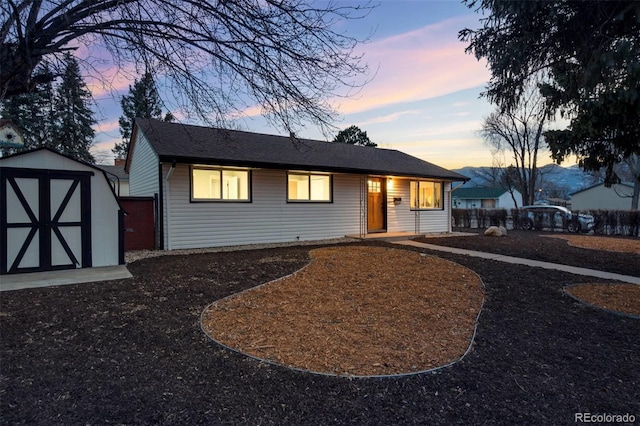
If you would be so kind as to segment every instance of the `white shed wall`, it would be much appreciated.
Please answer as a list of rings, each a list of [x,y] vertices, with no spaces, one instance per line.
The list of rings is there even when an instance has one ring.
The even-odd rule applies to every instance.
[[[91,179],[91,219],[92,259],[93,267],[119,265],[118,253],[119,247],[119,239],[118,212],[120,208],[113,193],[112,188],[102,172],[78,162],[46,150],[35,151],[35,152],[4,159],[2,165],[8,167],[14,167],[38,169],[82,171],[89,171],[94,173]]]

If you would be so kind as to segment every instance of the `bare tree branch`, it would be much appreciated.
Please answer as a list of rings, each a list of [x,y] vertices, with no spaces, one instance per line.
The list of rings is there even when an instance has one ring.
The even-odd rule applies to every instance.
[[[311,0],[77,0],[37,0],[18,2],[10,0],[2,8],[2,43],[0,47],[0,99],[35,90],[36,84],[46,78],[35,73],[36,66],[44,60],[52,63],[65,51],[84,44],[100,46],[110,53],[113,63],[122,68],[132,65],[164,77],[166,89],[177,96],[163,100],[171,106],[209,122],[223,122],[231,116],[257,104],[266,117],[290,130],[303,122],[310,121],[327,129],[335,116],[328,99],[338,96],[346,96],[350,89],[360,86],[367,67],[355,52],[356,45],[363,41],[338,31],[336,24],[365,17],[372,6],[346,6],[342,3],[331,1],[320,6]]]
[[[515,169],[518,181],[518,189],[522,194],[524,203],[533,204],[535,196],[535,186],[538,181],[538,156],[545,146],[543,132],[549,118],[548,110],[542,97],[539,93],[536,85],[532,83],[521,97],[517,108],[507,111],[496,110],[485,119],[480,133],[486,144],[490,146],[494,155],[507,152],[511,155],[515,163]]]

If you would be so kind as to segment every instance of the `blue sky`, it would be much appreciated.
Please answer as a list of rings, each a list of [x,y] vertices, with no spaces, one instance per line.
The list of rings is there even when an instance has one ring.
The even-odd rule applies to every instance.
[[[340,129],[357,124],[379,147],[396,149],[446,168],[457,168],[465,166],[488,166],[492,164],[491,154],[478,135],[482,120],[493,110],[493,106],[479,96],[490,76],[485,64],[464,52],[466,44],[457,40],[458,31],[466,27],[478,28],[480,15],[465,7],[459,0],[383,0],[366,18],[350,23],[346,31],[360,38],[374,31],[369,43],[360,46],[365,60],[377,75],[352,99],[336,99],[334,104],[340,113],[339,121],[334,124]],[[120,84],[114,96],[97,93],[99,101],[97,143],[93,151],[108,154],[114,143],[120,139],[117,120],[121,113],[117,98],[128,91],[128,84]],[[272,134],[283,134],[282,130],[271,126],[259,116],[248,116],[239,123],[244,130]],[[326,140],[319,129],[309,126],[297,133],[299,137]],[[547,158],[542,158],[541,165],[552,161]]]

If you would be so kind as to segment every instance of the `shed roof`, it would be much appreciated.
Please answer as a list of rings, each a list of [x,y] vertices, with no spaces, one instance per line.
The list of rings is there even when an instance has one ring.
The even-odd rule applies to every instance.
[[[389,175],[442,179],[454,181],[465,181],[469,178],[396,150],[359,146],[354,145],[255,133],[158,121],[160,120],[136,118],[135,131],[142,131],[161,161],[167,162],[272,168]],[[127,158],[127,171],[131,159]],[[131,153],[136,148],[132,144]],[[135,143],[135,136],[131,143]]]
[[[460,199],[493,199],[498,198],[508,191],[504,189],[496,187],[472,187],[468,188],[458,188],[453,191],[452,197]]]

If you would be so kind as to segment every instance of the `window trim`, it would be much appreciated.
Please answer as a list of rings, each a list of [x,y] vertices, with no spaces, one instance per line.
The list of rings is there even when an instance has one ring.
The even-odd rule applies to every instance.
[[[333,174],[329,173],[316,172],[296,171],[287,171],[286,178],[286,202],[295,204],[304,203],[333,203]],[[309,199],[291,199],[289,191],[289,176],[291,175],[305,176],[309,177],[308,182],[309,187],[308,188]],[[329,177],[329,200],[311,200],[311,176],[318,176]]]
[[[409,202],[411,211],[440,211],[445,210],[444,195],[445,181],[434,180],[424,179],[417,179],[419,180],[411,179],[409,186],[410,198]],[[418,196],[420,192],[419,190],[420,182],[426,182],[431,183],[440,184],[440,193],[441,207],[419,207],[420,203],[419,196],[417,202],[417,207],[411,206],[411,196],[413,195],[411,189],[411,184],[415,181],[418,185]]]
[[[190,203],[252,203],[252,170],[250,169],[213,166],[200,165],[191,165],[189,169],[189,181]],[[193,175],[193,170],[207,170],[220,171],[221,175],[220,184],[220,194],[223,195],[222,184],[224,180],[223,175],[225,171],[234,171],[232,172],[242,171],[247,172],[247,176],[248,180],[247,185],[247,199],[202,198],[194,198]]]

